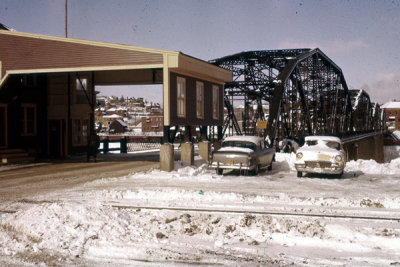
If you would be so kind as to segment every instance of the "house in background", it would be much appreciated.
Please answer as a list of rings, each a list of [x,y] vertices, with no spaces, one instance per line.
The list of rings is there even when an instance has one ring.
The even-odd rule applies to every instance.
[[[119,119],[115,120],[109,125],[109,133],[115,134],[120,133],[125,133],[128,129],[128,125],[123,121]]]
[[[141,124],[142,126],[142,132],[147,133],[145,132],[150,132],[161,133],[163,130],[163,115],[161,114],[150,114],[142,118]]]
[[[385,114],[385,121],[386,125],[391,132],[400,130],[400,101],[393,100],[386,103],[380,107],[384,110]]]

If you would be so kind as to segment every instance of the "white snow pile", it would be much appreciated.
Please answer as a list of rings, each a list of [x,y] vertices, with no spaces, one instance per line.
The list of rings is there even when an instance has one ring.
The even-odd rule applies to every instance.
[[[282,251],[301,246],[317,248],[368,254],[379,244],[381,251],[392,252],[399,248],[400,231],[367,228],[353,229],[345,225],[329,224],[316,220],[305,220],[301,218],[279,218],[266,215],[240,215],[173,212],[168,211],[124,210],[98,205],[90,205],[78,206],[66,203],[45,203],[5,217],[0,223],[1,252],[11,257],[24,255],[27,260],[43,261],[45,265],[62,265],[66,263],[72,263],[78,259],[84,259],[97,262],[146,261],[165,261],[194,260],[198,263],[216,264],[221,263],[230,265],[234,263],[249,262],[256,264],[272,264],[285,265],[290,263],[290,258],[282,257],[272,261],[270,257],[265,257],[265,250],[273,256],[275,250],[280,251],[280,256],[285,255]],[[223,259],[218,259],[218,255],[223,255]]]
[[[363,160],[351,161],[346,163],[345,171],[348,172],[361,172],[365,174],[388,175],[399,175],[400,169],[400,158],[396,158],[387,163],[380,164],[373,160]]]
[[[155,170],[88,182],[75,188],[66,189],[39,196],[33,200],[4,204],[0,203],[0,265],[35,266],[79,266],[185,265],[198,264],[213,265],[322,266],[342,265],[369,266],[395,265],[400,263],[400,226],[397,220],[372,221],[303,216],[276,216],[257,213],[267,211],[331,214],[336,215],[400,217],[400,158],[381,164],[371,160],[348,161],[343,179],[297,178],[293,166],[295,154],[277,153],[272,171],[261,172],[258,176],[240,176],[232,172],[222,176],[214,174],[203,160],[196,158],[196,166],[191,166],[177,161],[173,172]],[[214,211],[177,210],[182,207]],[[15,210],[15,213],[6,213],[1,210]],[[151,207],[164,207],[160,211]]]

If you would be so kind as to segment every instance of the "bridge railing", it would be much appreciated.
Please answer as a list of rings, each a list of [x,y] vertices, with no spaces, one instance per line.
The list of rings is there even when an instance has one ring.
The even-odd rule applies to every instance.
[[[145,136],[119,137],[112,136],[103,138],[99,141],[98,152],[105,154],[111,152],[118,153],[126,153],[138,151],[142,151],[159,150],[162,144],[162,137],[156,136]],[[179,147],[181,142],[173,144],[175,148]]]
[[[360,134],[353,136],[342,138],[343,145],[344,144],[346,144],[362,140],[363,139],[383,134],[383,131],[376,131],[372,132]]]
[[[109,152],[113,152],[118,151],[121,153],[125,153],[137,151],[144,151],[149,150],[160,149],[161,145],[162,137],[153,137],[149,136],[141,137],[125,137],[119,138],[114,137],[112,138],[104,138],[100,141],[98,151],[105,154]]]

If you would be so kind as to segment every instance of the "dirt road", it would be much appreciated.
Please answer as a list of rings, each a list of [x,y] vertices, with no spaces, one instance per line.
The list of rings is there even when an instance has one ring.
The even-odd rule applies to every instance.
[[[46,162],[13,166],[3,166],[0,170],[0,201],[10,201],[27,198],[60,189],[65,189],[98,179],[109,177],[115,177],[124,176],[134,172],[141,172],[155,168],[159,168],[158,155],[155,153],[121,156],[110,155],[104,156],[100,156],[96,162],[93,161],[87,162],[85,158],[75,158],[62,161],[52,162]]]

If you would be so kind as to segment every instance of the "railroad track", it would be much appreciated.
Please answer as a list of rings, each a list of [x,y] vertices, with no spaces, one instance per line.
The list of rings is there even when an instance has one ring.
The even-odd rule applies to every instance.
[[[366,216],[352,215],[332,214],[316,213],[312,213],[284,211],[258,211],[250,210],[228,209],[217,209],[197,208],[175,207],[166,207],[146,206],[116,205],[112,205],[113,208],[122,209],[133,209],[162,210],[178,211],[187,212],[195,212],[218,213],[222,213],[245,214],[262,215],[281,216],[287,216],[310,217],[330,218],[345,219],[371,220],[382,221],[395,221],[400,222],[400,213],[398,217],[391,217],[387,216],[383,217],[377,216]]]

